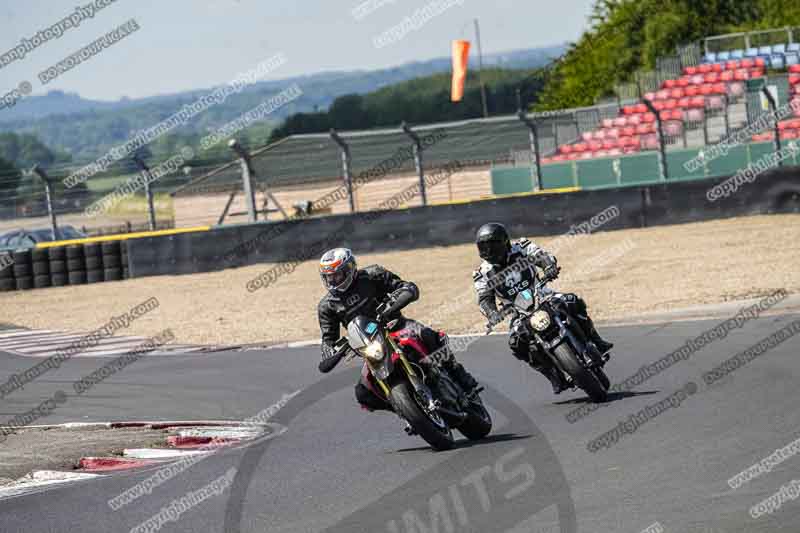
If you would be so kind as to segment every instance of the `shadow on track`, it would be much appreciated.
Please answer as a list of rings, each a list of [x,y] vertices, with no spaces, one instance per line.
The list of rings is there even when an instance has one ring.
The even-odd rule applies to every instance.
[[[653,391],[634,392],[630,391],[612,392],[608,393],[606,401],[600,405],[607,404],[627,398],[641,396],[646,396],[658,394],[660,391],[657,390]],[[584,396],[584,397],[555,402],[552,403],[555,405],[568,405],[594,403],[588,396]]]
[[[479,440],[474,440],[463,439],[456,441],[454,448],[451,451],[496,443],[507,442],[518,440],[530,439],[534,435],[519,435],[512,433],[504,433],[502,434],[491,435]],[[400,449],[393,451],[387,451],[386,454],[405,453],[409,452],[426,451],[439,454],[448,452],[435,452],[429,445],[417,447]]]

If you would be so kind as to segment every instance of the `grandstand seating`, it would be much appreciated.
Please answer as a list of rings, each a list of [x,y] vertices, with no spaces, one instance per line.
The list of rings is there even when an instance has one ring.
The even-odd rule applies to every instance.
[[[789,71],[789,81],[793,98],[800,100],[800,43],[790,45],[755,48],[706,55],[705,60],[715,60],[685,68],[681,77],[664,81],[660,90],[644,94],[644,99],[650,100],[661,117],[665,136],[674,138],[683,135],[685,130],[704,120],[707,113],[725,109],[725,96],[735,99],[745,95],[747,80],[762,77],[773,64],[780,64]],[[659,146],[656,130],[656,115],[650,112],[644,102],[631,105],[623,106],[616,118],[602,120],[599,129],[582,133],[581,139],[575,142],[559,146],[554,156],[541,159],[543,164],[582,159],[616,156],[647,150],[657,150]],[[800,139],[800,119],[791,119],[780,123],[781,139]],[[774,138],[774,133],[763,133],[753,137],[753,141],[766,141]],[[772,62],[775,55],[780,55],[782,63]],[[800,111],[795,114],[800,118]]]

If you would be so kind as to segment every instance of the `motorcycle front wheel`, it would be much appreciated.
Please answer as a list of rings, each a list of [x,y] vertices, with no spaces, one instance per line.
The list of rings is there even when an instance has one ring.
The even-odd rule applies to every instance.
[[[419,404],[413,391],[408,383],[402,382],[393,386],[391,390],[392,402],[399,413],[430,446],[438,451],[450,449],[454,446],[455,441],[450,428],[439,416],[437,420],[432,419]]]
[[[598,403],[604,402],[607,398],[607,394],[606,389],[594,374],[583,366],[572,348],[568,342],[563,342],[554,349],[553,354],[558,361],[561,368],[569,374],[580,388],[585,391],[593,402]]]
[[[470,440],[477,440],[485,438],[491,432],[492,426],[492,418],[483,404],[481,399],[477,395],[470,403],[466,411],[468,415],[467,419],[457,428],[461,433]]]

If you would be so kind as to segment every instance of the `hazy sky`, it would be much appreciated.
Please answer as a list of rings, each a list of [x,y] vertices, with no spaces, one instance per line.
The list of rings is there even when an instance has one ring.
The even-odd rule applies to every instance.
[[[46,42],[22,58],[0,69],[0,97],[26,80],[32,84],[34,95],[54,89],[76,92],[87,98],[113,100],[124,96],[139,97],[223,84],[278,52],[284,52],[288,61],[266,79],[333,70],[371,69],[449,55],[451,39],[462,38],[472,39],[472,18],[480,19],[484,53],[557,44],[575,39],[584,29],[592,0],[331,0],[288,0],[281,2],[261,0],[118,0],[57,38]],[[37,33],[75,12],[75,8],[96,0],[0,0],[0,55]],[[43,87],[37,74],[132,18],[142,28]],[[445,10],[396,42],[376,49],[373,39],[422,8],[436,4]],[[351,11],[367,1],[379,7],[358,21]]]

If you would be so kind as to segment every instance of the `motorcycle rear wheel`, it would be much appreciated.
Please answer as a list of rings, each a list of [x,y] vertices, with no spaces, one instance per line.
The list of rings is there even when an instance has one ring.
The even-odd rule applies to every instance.
[[[580,388],[585,391],[593,402],[598,403],[604,402],[607,398],[607,392],[597,377],[583,366],[578,359],[571,346],[567,342],[563,342],[554,349],[553,353],[560,365],[575,381]]]
[[[455,441],[450,428],[446,426],[442,428],[435,424],[417,402],[415,394],[407,383],[402,382],[392,386],[391,395],[392,402],[396,409],[409,423],[413,428],[434,450],[441,451],[450,449],[454,446]]]

